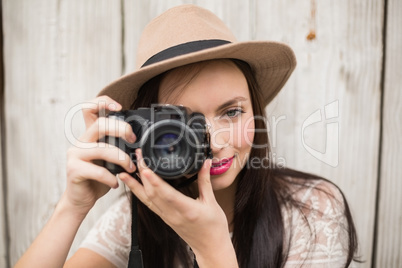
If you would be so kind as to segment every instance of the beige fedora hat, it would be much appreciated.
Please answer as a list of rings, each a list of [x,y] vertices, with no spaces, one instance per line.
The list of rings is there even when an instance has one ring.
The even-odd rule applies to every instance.
[[[105,87],[98,95],[108,95],[122,105],[124,109],[128,109],[136,98],[139,88],[150,79],[168,70],[191,63],[208,60],[230,58],[242,60],[248,63],[254,71],[257,81],[262,90],[264,98],[264,104],[267,105],[278,93],[290,76],[296,65],[295,56],[291,48],[282,43],[270,41],[260,41],[238,42],[235,37],[225,24],[213,13],[203,8],[193,5],[182,5],[170,9],[154,19],[145,27],[139,42],[137,54],[136,70],[122,77]]]

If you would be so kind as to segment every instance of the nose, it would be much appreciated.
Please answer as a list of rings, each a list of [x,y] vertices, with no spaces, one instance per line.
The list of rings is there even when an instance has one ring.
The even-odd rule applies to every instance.
[[[229,129],[225,128],[220,128],[220,127],[213,124],[211,124],[210,126],[209,124],[210,140],[210,147],[213,155],[217,153],[221,150],[229,146],[230,134],[230,133]]]

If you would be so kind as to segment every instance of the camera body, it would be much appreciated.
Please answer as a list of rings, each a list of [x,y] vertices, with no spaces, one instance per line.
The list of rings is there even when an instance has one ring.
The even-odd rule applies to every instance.
[[[203,114],[199,113],[193,113],[187,108],[183,106],[167,105],[154,105],[150,108],[140,108],[136,110],[128,110],[117,112],[111,112],[108,117],[127,122],[131,126],[133,131],[137,138],[135,143],[131,144],[120,138],[112,136],[105,136],[105,142],[115,146],[127,153],[136,165],[135,149],[141,148],[143,157],[145,162],[148,167],[165,180],[174,179],[195,174],[200,170],[205,160],[211,157],[210,142],[210,138],[205,118]],[[107,161],[104,166],[111,172],[115,174],[124,172],[123,168]]]

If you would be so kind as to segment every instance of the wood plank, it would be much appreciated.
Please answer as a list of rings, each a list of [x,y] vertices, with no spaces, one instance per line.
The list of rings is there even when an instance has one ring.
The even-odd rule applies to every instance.
[[[182,3],[197,3],[211,9],[224,19],[240,40],[254,39],[271,39],[289,43],[295,50],[299,63],[295,73],[284,90],[268,109],[271,120],[271,140],[277,161],[285,161],[287,166],[320,174],[333,180],[343,189],[351,205],[359,233],[363,258],[368,261],[363,266],[370,267],[373,230],[379,134],[381,55],[382,1],[297,1],[273,1],[253,0],[233,3],[227,0],[217,1],[142,1],[124,0],[124,10],[117,1],[61,1],[59,5],[54,1],[44,0],[32,2],[19,0],[5,0],[4,7],[6,69],[7,144],[14,149],[7,154],[9,175],[8,198],[8,209],[14,212],[10,219],[11,233],[11,263],[13,264],[31,242],[50,215],[64,188],[65,149],[70,146],[64,131],[64,117],[75,104],[93,97],[101,87],[120,75],[134,69],[135,50],[141,30],[149,20],[167,8]],[[395,209],[401,210],[392,199],[385,199],[397,188],[395,179],[382,188],[381,215],[386,220],[379,223],[384,239],[379,241],[378,264],[398,264],[400,235],[392,236],[393,240],[387,238],[399,230]],[[390,134],[383,142],[383,158],[382,178],[396,178],[399,173],[390,165],[401,158],[397,151],[397,134],[401,129],[391,130],[395,125],[392,121],[388,126]],[[111,195],[100,202],[81,229],[73,248],[74,250],[93,222],[108,205]],[[306,126],[303,138],[302,133],[303,123],[319,109],[325,118],[325,107],[333,110],[334,118]],[[389,113],[398,108],[396,90],[387,90],[389,97],[386,101]],[[73,134],[82,133],[83,124],[76,115],[73,124]],[[326,139],[327,123],[332,123],[333,134]],[[396,78],[390,78],[386,88],[393,88],[397,83]],[[122,12],[124,16],[124,44],[122,44],[121,28]],[[386,230],[387,219],[394,223],[393,229]],[[392,70],[400,70],[394,58]],[[328,154],[316,154],[317,159],[311,153],[324,151]],[[386,213],[390,206],[394,204],[393,211]],[[388,71],[388,77],[397,77]],[[122,71],[123,59],[126,67]],[[392,0],[394,8],[397,1]],[[377,267],[394,267],[383,265]]]
[[[10,212],[10,258],[12,266],[34,239],[51,214],[65,187],[65,151],[71,145],[68,139],[71,127],[73,133],[77,135],[82,134],[84,124],[78,111],[72,123],[65,128],[65,118],[78,103],[94,98],[97,92],[106,84],[121,75],[121,10],[119,1],[98,0],[88,1],[61,1],[41,0],[35,1],[3,1],[4,12],[5,52],[6,80],[6,129],[8,149],[7,153],[8,171],[8,208]],[[115,192],[99,202],[96,207],[87,218],[78,235],[72,251],[76,249],[77,245],[101,212],[109,206],[112,198]]]
[[[268,108],[271,125],[271,141],[276,161],[298,169],[321,175],[333,181],[340,186],[349,201],[359,235],[360,245],[360,253],[365,261],[363,267],[370,267],[373,239],[376,185],[377,180],[380,115],[380,87],[382,52],[382,43],[383,1],[360,1],[356,0],[328,1],[267,1],[259,0],[256,4],[256,38],[278,40],[289,44],[295,51],[298,62],[295,72],[279,96]]]
[[[402,196],[400,192],[402,188],[401,174],[402,152],[400,148],[402,143],[402,123],[401,119],[402,113],[402,91],[401,80],[402,58],[402,33],[401,29],[402,21],[402,2],[397,0],[388,0],[387,16],[385,74],[384,86],[382,143],[381,162],[380,188],[379,199],[378,226],[376,252],[376,267],[400,267],[402,262]]]
[[[7,267],[7,242],[8,240],[6,236],[6,228],[7,224],[6,219],[6,213],[4,205],[4,190],[3,186],[6,178],[3,178],[3,150],[4,150],[2,142],[3,140],[3,135],[2,131],[3,125],[3,112],[0,107],[0,267]],[[2,94],[2,89],[0,89],[0,103],[1,107],[4,107],[4,100]]]
[[[4,194],[3,196],[4,191],[3,187],[5,179],[3,176],[2,151],[3,149],[2,143],[0,142],[0,214],[1,216],[0,221],[0,267],[7,267],[7,242],[8,240],[6,236],[6,228],[7,224],[6,219],[6,212],[4,209]],[[0,127],[3,123],[2,116],[2,112],[0,109]],[[3,100],[0,96],[0,104],[3,105]],[[3,141],[2,140],[2,134],[0,131],[0,141]]]
[[[4,115],[4,87],[3,50],[3,36],[2,31],[3,27],[2,12],[1,3],[0,6],[0,46],[1,50],[0,55],[0,267],[7,267],[7,263],[8,259],[7,252],[8,240],[6,230],[7,232],[7,218],[4,201],[5,199],[5,190],[4,188],[6,180],[5,176],[5,171],[3,166],[5,162],[5,158],[3,158],[5,153],[5,147],[4,134],[3,132],[5,128]]]
[[[2,158],[2,154],[0,153],[0,215],[1,215],[0,222],[0,267],[7,267],[7,242],[8,240],[6,236],[6,228],[7,224],[5,215],[6,211],[4,209],[4,205],[3,184],[4,180],[3,175]],[[1,117],[1,110],[0,113],[0,125],[3,123]],[[2,144],[0,142],[0,151],[4,148],[2,148]],[[2,136],[0,132],[0,141],[2,138]],[[3,105],[3,103],[0,104]]]
[[[293,76],[283,91],[267,110],[271,119],[271,139],[277,162],[285,162],[287,166],[322,175],[332,180],[342,188],[348,198],[356,223],[360,239],[361,254],[366,262],[363,266],[370,265],[373,234],[379,131],[380,92],[379,88],[382,48],[381,43],[382,1],[371,1],[364,3],[356,1],[339,1],[335,4],[330,1],[271,1],[253,0],[246,3],[242,1],[240,8],[223,1],[198,1],[194,3],[210,9],[223,19],[234,31],[240,40],[255,39],[277,40],[290,44],[297,54],[299,64]],[[153,6],[154,1],[148,1],[148,7],[130,0],[125,2],[146,14],[147,19],[138,15],[139,23],[131,23],[125,27],[129,33],[136,33],[126,37],[127,51],[135,51],[134,40],[138,39],[140,32],[134,25],[143,25],[162,11]],[[317,111],[321,113],[323,119],[314,124],[306,125],[308,119]],[[167,8],[178,2],[167,1],[162,8]],[[152,9],[157,11],[149,15]],[[126,22],[130,19],[126,13]],[[305,130],[302,137],[303,123]]]

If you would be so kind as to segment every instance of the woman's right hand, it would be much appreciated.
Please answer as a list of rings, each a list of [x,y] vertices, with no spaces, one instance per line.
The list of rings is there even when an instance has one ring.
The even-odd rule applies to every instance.
[[[85,133],[81,136],[76,144],[68,150],[67,157],[67,186],[64,197],[76,212],[86,215],[98,199],[104,195],[112,188],[118,188],[118,182],[116,176],[109,172],[106,168],[95,163],[96,160],[102,160],[122,166],[128,173],[134,172],[136,168],[127,154],[115,146],[99,142],[99,140],[105,136],[114,136],[122,138],[131,143],[135,142],[136,138],[129,124],[123,121],[111,119],[104,117],[99,117],[99,112],[108,111],[118,111],[122,108],[120,104],[106,96],[101,96],[83,105],[82,110],[86,127]]]

